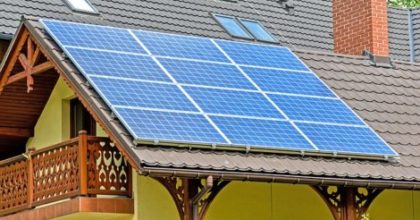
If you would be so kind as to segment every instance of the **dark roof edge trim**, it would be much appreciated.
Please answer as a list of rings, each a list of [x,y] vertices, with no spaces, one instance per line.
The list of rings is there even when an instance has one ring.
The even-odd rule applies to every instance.
[[[338,178],[314,176],[308,176],[285,174],[266,174],[247,172],[223,171],[215,171],[191,169],[183,169],[165,168],[149,167],[143,166],[138,174],[146,176],[154,177],[171,176],[191,178],[203,178],[208,176],[212,176],[216,179],[243,181],[271,182],[278,183],[298,184],[315,185],[333,185],[374,188],[393,189],[410,190],[420,190],[420,181],[383,180],[378,179],[378,180],[355,178]]]

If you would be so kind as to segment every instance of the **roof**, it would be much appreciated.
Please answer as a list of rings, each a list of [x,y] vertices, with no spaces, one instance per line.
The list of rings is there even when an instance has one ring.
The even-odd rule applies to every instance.
[[[366,57],[358,56],[340,56],[315,52],[297,51],[298,56],[315,72],[400,154],[400,162],[388,162],[333,159],[309,157],[303,158],[294,156],[219,152],[212,152],[200,150],[158,148],[151,146],[138,147],[136,152],[144,166],[156,167],[203,169],[267,173],[332,177],[346,177],[351,178],[397,180],[420,181],[420,120],[418,116],[420,110],[419,105],[420,97],[417,91],[420,87],[420,65],[413,65],[406,63],[396,63],[394,68],[390,69],[373,66]]]
[[[113,26],[132,28],[151,29],[159,31],[208,36],[216,38],[232,38],[217,23],[212,17],[210,13],[217,13],[259,20],[285,45],[297,45],[302,48],[325,50],[332,50],[332,31],[331,2],[323,0],[312,1],[308,0],[295,1],[293,14],[276,1],[266,0],[250,0],[233,3],[214,0],[178,0],[174,1],[154,0],[137,1],[133,0],[90,0],[100,13],[100,16],[80,15],[75,14],[62,0],[39,0],[35,1],[17,0],[5,0],[0,3],[0,34],[13,35],[17,28],[22,15],[65,20],[84,20],[90,23],[104,23]]]
[[[249,0],[232,3],[215,0],[206,1],[188,0],[167,1],[163,0],[130,1],[122,0],[95,0],[91,1],[100,12],[100,16],[95,16],[76,14],[61,0],[40,0],[36,1],[14,0],[5,0],[0,3],[0,37],[12,37],[19,24],[22,15],[65,20],[83,20],[89,23],[104,24],[121,27],[148,29],[167,32],[172,32],[220,38],[231,38],[217,23],[209,13],[218,13],[259,20],[279,39],[281,44],[304,49],[322,51],[332,51],[333,47],[332,14],[332,4],[330,0],[304,0],[294,1],[293,12],[275,1],[269,0]],[[409,10],[389,8],[388,12],[389,22],[389,36],[391,57],[396,60],[410,61]],[[416,60],[420,59],[420,9],[416,9],[412,11],[414,47]]]
[[[366,185],[387,187],[408,188],[420,187],[420,119],[419,96],[416,91],[420,88],[420,76],[416,72],[420,72],[420,65],[411,64],[397,61],[394,68],[375,67],[368,58],[360,56],[342,56],[326,53],[297,50],[298,56],[356,111],[401,155],[400,161],[377,161],[299,156],[257,153],[231,152],[213,150],[176,148],[153,146],[133,146],[133,139],[122,124],[112,116],[112,112],[94,90],[86,84],[86,80],[71,62],[64,56],[62,51],[45,32],[41,24],[34,20],[28,20],[23,23],[44,48],[50,58],[56,62],[68,82],[95,115],[108,132],[113,140],[123,147],[126,155],[134,161],[142,174],[152,175],[158,173],[165,173],[169,175],[177,175],[182,173],[192,176],[203,175],[209,173],[227,178],[235,178],[250,179],[260,177],[284,180],[293,177],[293,182],[316,181],[323,184],[326,178],[332,178],[335,184],[348,184],[358,182]]]
[[[131,28],[149,29],[159,31],[198,35],[219,38],[231,38],[216,22],[209,13],[218,13],[259,20],[279,39],[282,45],[303,49],[329,52],[333,50],[332,9],[332,0],[305,0],[293,1],[293,11],[287,8],[277,1],[269,0],[248,0],[235,3],[225,2],[221,0],[176,0],[172,1],[158,0],[145,0],[140,2],[133,0],[90,0],[100,12],[100,16],[94,16],[74,13],[62,0],[39,0],[35,1],[17,0],[3,0],[0,4],[0,38],[11,38],[17,29],[22,15],[64,20],[83,21],[89,23]],[[410,35],[413,39],[413,51],[416,61],[420,60],[420,9],[413,10],[389,8],[388,13],[390,51],[391,57],[395,60],[410,61]],[[412,21],[413,30],[411,36],[409,29],[409,20]],[[410,20],[410,11],[412,15]]]

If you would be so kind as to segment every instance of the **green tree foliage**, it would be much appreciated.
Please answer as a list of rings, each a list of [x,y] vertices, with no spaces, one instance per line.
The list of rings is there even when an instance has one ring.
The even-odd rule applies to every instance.
[[[420,0],[388,0],[388,4],[392,6],[408,8],[420,7]]]

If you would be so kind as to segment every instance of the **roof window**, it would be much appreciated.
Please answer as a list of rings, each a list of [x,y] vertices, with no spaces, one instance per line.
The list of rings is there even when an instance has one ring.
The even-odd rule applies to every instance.
[[[244,27],[258,40],[263,41],[275,42],[276,41],[272,35],[268,32],[260,22],[252,20],[244,19],[239,19],[239,20]]]
[[[259,21],[252,20],[223,15],[213,14],[213,15],[216,20],[231,36],[236,37],[248,39],[255,39],[260,41],[273,42],[278,42],[264,27]]]
[[[65,1],[70,7],[73,11],[81,12],[85,13],[89,13],[98,14],[98,12],[91,3],[87,0],[65,0]]]
[[[217,21],[230,35],[235,37],[251,39],[253,38],[239,23],[235,17],[222,15],[214,15],[214,17]]]

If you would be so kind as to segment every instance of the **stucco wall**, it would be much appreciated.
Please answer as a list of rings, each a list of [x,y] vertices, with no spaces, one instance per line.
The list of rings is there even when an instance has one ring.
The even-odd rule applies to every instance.
[[[47,103],[35,127],[34,132],[34,137],[29,139],[27,143],[27,148],[37,148],[37,149],[50,146],[56,144],[65,140],[69,139],[70,131],[70,110],[69,103],[70,99],[74,98],[75,96],[73,92],[66,84],[60,77],[53,90]]]
[[[302,185],[280,184],[261,183],[251,182],[232,182],[222,190],[208,210],[205,220],[219,220],[226,219],[233,220],[237,219],[244,220],[269,220],[276,219],[293,220],[297,219],[302,220],[326,220],[333,219],[327,207],[319,196],[308,186]],[[149,177],[138,176],[135,181],[136,188],[135,199],[137,201],[135,214],[132,220],[142,220],[159,219],[178,220],[179,218],[175,206],[166,190],[161,184]],[[420,191],[384,190],[372,204],[368,212],[370,220],[420,220]]]

